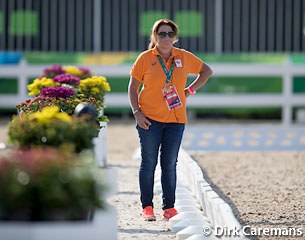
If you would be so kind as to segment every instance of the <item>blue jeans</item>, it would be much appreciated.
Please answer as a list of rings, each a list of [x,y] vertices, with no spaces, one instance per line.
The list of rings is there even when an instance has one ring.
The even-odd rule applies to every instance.
[[[153,206],[154,176],[156,165],[157,165],[159,149],[160,149],[160,164],[162,173],[161,174],[161,182],[163,193],[162,197],[163,201],[162,209],[173,208],[175,203],[176,179],[176,167],[178,154],[185,126],[185,124],[173,123],[162,123],[149,119],[152,124],[147,131],[137,125],[137,128],[140,140],[141,152],[141,156],[142,160],[139,172],[139,181],[141,197],[142,207]]]

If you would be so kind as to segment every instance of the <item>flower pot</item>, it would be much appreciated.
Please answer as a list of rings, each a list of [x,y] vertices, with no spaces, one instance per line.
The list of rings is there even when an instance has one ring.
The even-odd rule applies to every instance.
[[[0,222],[0,239],[7,240],[20,240],[18,239],[27,240],[55,240],[77,239],[96,240],[105,239],[109,240],[113,239],[117,239],[117,213],[114,207],[110,206],[106,206],[106,209],[102,211],[97,211],[94,215],[92,221],[50,221],[34,222],[18,221]]]
[[[95,240],[106,239],[108,240],[117,239],[117,210],[112,206],[107,203],[104,210],[96,210],[92,216],[91,214],[92,219],[76,221],[62,221],[62,216],[60,212],[54,212],[54,216],[57,220],[53,219],[52,221],[26,221],[26,219],[20,219],[20,221],[0,221],[0,240],[20,240],[18,239],[26,240],[55,240],[78,239]],[[107,191],[104,197],[108,197],[116,193],[116,187],[117,171],[113,168],[99,168],[100,173],[105,179],[107,186]]]

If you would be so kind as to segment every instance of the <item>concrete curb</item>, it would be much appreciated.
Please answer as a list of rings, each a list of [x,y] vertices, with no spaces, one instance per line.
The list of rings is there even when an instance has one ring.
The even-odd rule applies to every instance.
[[[217,239],[216,237],[223,239],[246,240],[246,238],[241,231],[242,227],[235,217],[231,208],[224,200],[220,198],[216,192],[214,192],[210,185],[206,181],[199,166],[189,155],[184,149],[180,149],[178,160],[177,172],[178,176],[178,185],[187,189],[193,197],[194,205],[199,204],[202,216],[205,220],[203,224],[200,225],[198,220],[196,221],[189,221],[190,225],[176,233],[176,239]],[[238,234],[230,233],[223,234],[219,231],[225,230],[238,229]],[[172,227],[172,230],[177,230],[173,227],[180,223],[179,221],[177,224]]]

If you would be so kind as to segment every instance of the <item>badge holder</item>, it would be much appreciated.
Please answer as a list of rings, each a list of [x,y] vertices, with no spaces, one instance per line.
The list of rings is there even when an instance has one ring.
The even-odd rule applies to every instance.
[[[181,101],[175,86],[173,85],[166,85],[162,91],[162,93],[166,102],[168,109],[171,110],[181,107],[182,105]]]

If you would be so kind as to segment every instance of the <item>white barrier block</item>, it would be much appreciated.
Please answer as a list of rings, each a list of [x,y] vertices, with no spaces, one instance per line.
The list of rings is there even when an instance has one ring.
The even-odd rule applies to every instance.
[[[204,217],[199,218],[199,217],[197,218],[191,218],[185,219],[179,222],[171,227],[171,231],[174,233],[176,233],[184,229],[189,226],[200,226],[198,227],[208,226],[208,223],[202,218]]]
[[[203,218],[203,215],[201,213],[195,212],[182,212],[173,217],[169,219],[169,223],[171,227],[172,226],[183,220],[193,218]]]
[[[186,184],[184,184],[179,181],[177,181],[176,186],[176,188],[185,188],[187,191],[187,187],[184,185]]]
[[[179,193],[187,194],[191,194],[191,193],[187,188],[178,186],[176,188],[176,194]]]
[[[197,180],[196,183],[196,198],[203,209],[204,207],[204,201],[202,197],[202,187],[210,187],[210,184],[208,183],[204,180]]]
[[[178,195],[176,192],[175,196],[176,194],[176,202],[177,204],[178,201],[178,205],[176,206],[176,205],[175,203],[175,207],[176,207],[181,205],[179,205],[179,202],[183,200],[187,200],[192,201],[192,204],[189,205],[194,205],[195,202],[193,201],[196,201],[193,197],[187,194],[182,194],[178,193]],[[161,199],[162,197],[162,188],[160,193],[159,194]],[[159,188],[158,187],[155,191],[156,193],[158,189],[159,191]]]
[[[235,227],[241,228],[239,223],[236,219],[229,205],[214,192],[209,183],[203,178],[203,174],[200,168],[196,162],[182,149],[179,153],[179,173],[180,179],[183,179],[183,183],[190,192],[196,202],[199,206],[199,208],[196,212],[202,213],[205,222],[209,223],[209,226],[218,226],[234,228]],[[189,212],[186,210],[195,209],[191,201],[189,202],[181,200],[180,202],[178,199],[176,208],[180,208],[180,214]],[[185,218],[185,220],[180,221],[183,216],[179,214],[172,219],[172,223],[176,222],[177,227],[184,227],[184,223],[190,222],[189,218]],[[176,239],[185,239],[185,233],[191,229],[194,230],[197,226],[189,226],[182,230],[177,233]],[[189,239],[208,239],[210,240],[219,239],[214,236],[204,236],[202,230],[201,232],[199,228],[199,232],[196,237],[192,231],[194,237]],[[246,240],[245,236],[243,236],[238,240]],[[222,239],[226,239],[231,240],[231,238],[226,238],[222,237]],[[183,206],[182,207],[181,203],[188,204]],[[178,231],[175,228],[171,231]],[[200,208],[203,211],[199,211]],[[198,223],[192,223],[197,225]]]
[[[118,173],[118,169],[115,167],[105,167],[103,168],[99,168],[97,169],[97,173],[101,178],[103,182],[106,186],[107,187],[106,191],[103,196],[105,199],[109,197],[117,194],[117,185]]]
[[[199,209],[202,207],[197,203],[199,202],[194,202],[197,200],[193,199],[187,199],[179,200],[181,199],[176,199],[175,206],[191,205],[195,205],[193,206]]]
[[[213,199],[209,199],[212,212],[213,218],[213,224],[215,224],[211,226],[226,226],[223,222],[220,212],[219,207],[219,205],[224,204],[225,204],[224,200],[220,198],[211,198]]]
[[[203,175],[202,171],[196,162],[196,169],[194,173],[195,175],[196,180],[201,180],[199,181],[203,180]]]
[[[176,193],[176,199],[182,199],[180,200],[187,199],[195,201],[197,200],[194,200],[194,199],[191,195],[183,193]]]
[[[213,191],[211,187],[210,186],[208,187],[201,187],[202,191],[202,196],[201,194],[202,202],[202,208],[204,215],[208,217],[209,218],[211,216],[209,208],[208,200],[207,195],[208,192],[212,192]]]
[[[176,239],[179,240],[184,240],[192,236],[193,235],[198,234],[202,234],[203,228],[203,226],[190,226],[180,231],[176,234]]]
[[[154,180],[154,184],[161,184],[161,180],[160,176],[155,175]]]
[[[160,182],[161,181],[157,182],[154,184],[154,190],[155,194],[160,194],[162,199],[162,186]]]
[[[185,240],[212,240],[217,239],[211,236],[206,236],[203,234],[195,234]]]
[[[213,207],[213,203],[212,205],[213,200],[219,198],[219,196],[213,191],[208,191],[206,192],[207,204],[207,216],[208,218],[211,222],[212,226],[215,226],[215,219],[212,208]]]
[[[196,189],[197,194],[196,198],[197,198],[199,204],[200,204],[202,210],[204,206],[204,201],[202,197],[202,193],[200,184],[197,184]]]
[[[141,151],[140,147],[138,148],[134,151],[134,153],[132,157],[132,159],[137,160],[141,160]]]
[[[178,213],[187,212],[196,212],[200,214],[204,215],[202,211],[192,205],[186,205],[184,206],[175,206],[175,207],[178,212]]]

